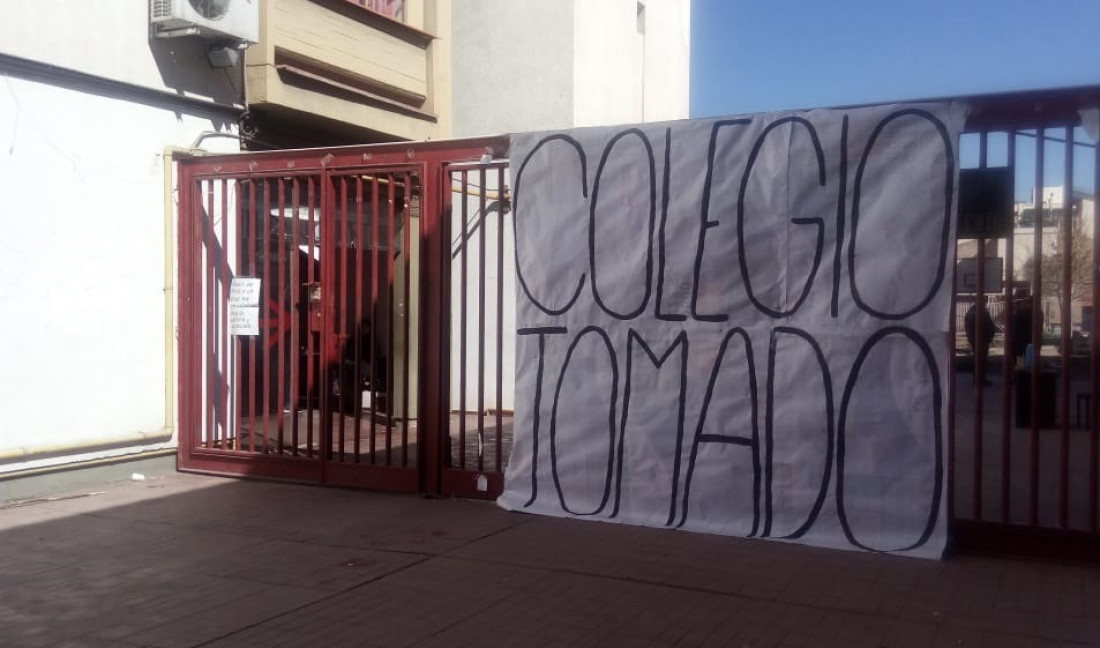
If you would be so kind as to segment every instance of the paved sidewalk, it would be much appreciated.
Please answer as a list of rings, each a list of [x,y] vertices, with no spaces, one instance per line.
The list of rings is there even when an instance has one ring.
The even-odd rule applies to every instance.
[[[480,502],[427,499],[312,487],[176,475],[112,486],[102,493],[40,502],[0,510],[0,646],[15,648],[55,646],[120,647],[305,647],[704,646],[754,647],[1100,646],[1100,568],[966,556],[935,562],[816,549],[778,543],[520,515]]]

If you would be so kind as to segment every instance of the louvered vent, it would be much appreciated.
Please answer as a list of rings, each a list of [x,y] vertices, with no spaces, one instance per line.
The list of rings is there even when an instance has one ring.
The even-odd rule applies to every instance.
[[[150,11],[152,20],[165,19],[173,17],[173,0],[151,0],[151,7]]]

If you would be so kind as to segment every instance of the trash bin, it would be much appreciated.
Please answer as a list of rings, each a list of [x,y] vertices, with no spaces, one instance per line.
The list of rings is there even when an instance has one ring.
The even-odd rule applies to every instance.
[[[1039,384],[1039,393],[1038,424],[1040,428],[1052,428],[1056,426],[1055,418],[1058,372],[1050,370],[1042,370],[1038,372]],[[1025,427],[1030,428],[1032,424],[1032,372],[1027,370],[1017,370],[1015,374],[1015,399],[1016,427]]]

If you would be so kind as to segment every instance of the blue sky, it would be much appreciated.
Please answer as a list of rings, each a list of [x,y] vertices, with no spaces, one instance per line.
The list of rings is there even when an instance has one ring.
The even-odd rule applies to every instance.
[[[691,116],[695,117],[979,93],[1100,83],[1100,0],[692,0]]]
[[[1100,0],[692,0],[691,117],[699,117],[977,94],[1016,90],[1100,84]],[[1031,193],[1033,166],[1020,157],[1017,172],[1016,199],[1025,200]],[[1091,191],[1092,163],[1083,159],[1076,166],[1075,185]],[[1048,162],[1045,186],[1062,183],[1062,168]],[[961,150],[964,167],[975,148],[964,140]],[[1047,155],[1060,161],[1063,148],[1048,144]],[[1084,159],[1092,151],[1078,149]]]

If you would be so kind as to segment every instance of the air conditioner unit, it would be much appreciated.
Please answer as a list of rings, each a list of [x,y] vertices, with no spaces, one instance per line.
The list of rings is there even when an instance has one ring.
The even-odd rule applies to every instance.
[[[182,35],[196,35],[212,38],[222,38],[253,43],[258,42],[259,30],[259,0],[150,0],[150,20],[156,35],[162,37]]]

